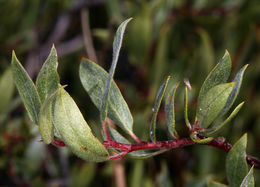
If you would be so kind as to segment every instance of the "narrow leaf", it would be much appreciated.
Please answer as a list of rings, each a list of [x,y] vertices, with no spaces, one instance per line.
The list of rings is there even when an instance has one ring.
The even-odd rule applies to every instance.
[[[184,105],[184,113],[186,126],[190,129],[191,129],[191,127],[188,117],[188,88],[186,85],[185,90],[185,97],[184,101],[185,99],[184,103],[185,107]]]
[[[202,99],[203,101],[206,94],[210,89],[219,84],[225,83],[227,80],[230,74],[231,69],[231,65],[232,65],[230,56],[227,50],[226,51],[224,55],[220,61],[214,68],[207,77],[204,82],[200,90],[199,96],[198,99],[198,105],[201,105]],[[199,113],[199,109],[197,109],[197,114]]]
[[[79,72],[81,81],[83,86],[88,93],[95,106],[100,110],[102,94],[105,86],[106,81],[108,78],[108,73],[102,68],[95,63],[87,59],[82,59],[80,66]],[[133,119],[127,104],[124,99],[119,89],[114,81],[112,81],[110,91],[108,102],[108,117],[115,122],[116,125],[123,129],[126,133],[130,134],[132,131]]]
[[[14,51],[13,50],[12,56],[12,60],[11,65],[14,81],[27,111],[30,118],[36,125],[38,121],[38,116],[40,111],[41,103],[40,98],[37,91],[35,86],[31,79],[17,58]]]
[[[58,62],[57,53],[55,48],[54,45],[53,45],[50,53],[48,57],[42,67],[37,77],[36,82],[36,87],[38,91],[42,103],[44,102],[46,98],[58,88],[59,80],[59,76],[57,72]]]
[[[242,182],[244,178],[247,174],[248,172],[248,168],[246,160],[246,154],[247,138],[247,134],[244,134],[234,145],[232,149],[228,152],[226,160],[226,168],[227,178],[230,186],[233,187],[239,187]]]
[[[210,180],[209,182],[208,180],[207,187],[229,187],[227,185],[220,183],[219,183],[215,181]]]
[[[0,106],[0,114],[7,111],[7,109],[11,101],[13,95],[14,89],[14,85],[12,72],[10,68],[9,68],[1,75],[0,80],[0,99],[1,97]]]
[[[245,102],[243,102],[239,104],[233,111],[229,116],[222,124],[218,125],[213,129],[207,129],[205,134],[207,135],[211,135],[220,131],[221,127],[222,128],[227,124],[228,124],[229,121],[235,117],[238,112],[239,112],[242,107],[244,103]]]
[[[66,145],[70,148],[72,152],[81,158],[87,161],[92,161],[99,162],[107,160],[109,155],[106,149],[92,133],[91,130],[86,122],[83,117],[75,102],[70,96],[64,89],[60,89],[55,95],[55,99],[53,105],[53,117],[54,127],[57,129]]]
[[[160,108],[161,102],[166,90],[169,80],[172,77],[168,76],[167,80],[162,84],[157,94],[154,106],[152,110],[153,111],[153,115],[150,127],[150,137],[153,142],[157,141],[156,140],[156,134],[155,132],[156,128],[157,116]]]
[[[231,82],[233,83],[227,83],[218,85],[210,89],[205,96],[198,107],[197,117],[199,122],[200,127],[205,128],[207,128],[215,119],[219,114],[225,105],[230,94],[233,88],[235,83]]]
[[[113,46],[113,55],[112,64],[109,73],[108,79],[107,79],[104,91],[102,95],[101,107],[100,111],[101,117],[101,121],[103,122],[107,116],[108,110],[108,102],[110,91],[111,86],[111,82],[112,82],[115,70],[117,64],[122,43],[123,37],[125,31],[126,25],[127,27],[128,22],[132,20],[132,18],[130,18],[121,23],[121,24],[117,30],[116,35],[114,39]]]
[[[180,83],[178,82],[175,87],[172,91],[171,95],[168,97],[166,97],[165,106],[166,118],[166,122],[168,129],[168,130],[172,137],[176,139],[178,136],[177,132],[175,128],[175,118],[174,103],[176,91]]]
[[[241,69],[236,75],[233,81],[234,82],[235,82],[234,88],[233,89],[227,101],[225,106],[221,112],[219,116],[221,117],[222,116],[230,109],[237,97],[238,93],[239,93],[243,78],[244,73],[246,69],[248,66],[248,64],[246,65],[242,68]]]
[[[252,166],[250,170],[243,180],[240,186],[241,187],[254,187],[255,185],[254,177],[253,174],[253,170],[254,166]]]

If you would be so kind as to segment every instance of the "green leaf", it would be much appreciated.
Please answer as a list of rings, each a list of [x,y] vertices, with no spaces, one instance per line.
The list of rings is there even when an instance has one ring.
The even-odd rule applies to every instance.
[[[186,126],[190,129],[191,129],[191,127],[188,117],[188,88],[186,85],[185,90],[185,96],[184,101],[185,99],[184,104],[184,113]]]
[[[233,81],[234,82],[235,82],[234,88],[233,89],[229,97],[225,106],[221,112],[219,116],[220,117],[224,115],[231,107],[236,99],[238,94],[239,93],[243,78],[244,73],[246,69],[248,66],[248,64],[246,65],[242,68],[241,69],[236,75]]]
[[[222,124],[218,125],[213,129],[206,129],[206,133],[204,134],[209,135],[211,135],[220,131],[221,127],[222,128],[227,124],[228,124],[229,121],[235,117],[238,112],[239,112],[242,107],[244,103],[245,102],[243,102],[239,104],[233,111],[229,116]]]
[[[231,69],[231,65],[232,65],[230,56],[227,50],[226,51],[224,55],[220,61],[214,68],[207,77],[204,82],[200,90],[199,96],[198,99],[198,106],[200,106],[202,101],[204,98],[206,94],[210,89],[219,84],[225,83],[227,80],[230,74]],[[199,109],[197,109],[197,114],[199,113]]]
[[[199,144],[206,144],[213,140],[215,138],[213,137],[209,137],[201,139],[197,136],[197,132],[193,132],[190,134],[190,138],[193,139],[191,140]]]
[[[14,81],[27,111],[30,118],[37,125],[41,104],[40,98],[35,86],[31,79],[17,58],[14,51],[13,50],[12,56],[12,60],[11,65]]]
[[[65,86],[59,88],[45,99],[45,101],[42,105],[40,112],[38,124],[39,124],[39,129],[43,140],[46,144],[50,144],[52,141],[54,137],[54,130],[53,123],[52,109],[53,99],[54,99],[56,94],[59,90],[64,88]],[[55,134],[59,134],[57,133],[55,133]]]
[[[120,49],[121,49],[123,37],[125,31],[126,25],[127,27],[128,22],[132,20],[132,18],[130,18],[121,23],[118,29],[117,30],[116,35],[113,42],[113,55],[112,64],[109,73],[108,79],[107,79],[104,91],[102,95],[101,107],[100,108],[101,122],[103,122],[107,116],[108,110],[108,103],[111,85],[113,78],[116,66],[118,61]]]
[[[229,187],[227,185],[219,183],[215,181],[210,180],[209,182],[208,180],[207,187]]]
[[[102,68],[95,63],[87,59],[82,59],[80,66],[79,72],[81,81],[83,86],[88,93],[95,106],[100,110],[102,94],[105,86],[105,83],[108,78],[108,73]],[[112,81],[110,91],[108,102],[108,117],[114,121],[116,125],[117,125],[128,133],[130,134],[132,132],[133,120],[132,116],[128,107],[119,89],[114,81]]]
[[[156,131],[155,133],[156,128],[157,116],[160,108],[161,102],[166,90],[169,80],[172,77],[168,76],[168,78],[166,80],[161,86],[158,92],[157,93],[157,94],[154,106],[152,110],[153,111],[153,115],[150,127],[150,137],[153,142],[157,141],[156,140]]]
[[[57,129],[66,145],[71,149],[74,154],[87,161],[92,161],[99,162],[107,160],[109,155],[105,148],[96,137],[92,134],[91,130],[86,122],[83,117],[79,109],[74,101],[66,91],[62,88],[55,94],[55,98],[53,104],[53,117],[54,127]]]
[[[58,62],[57,53],[55,48],[54,45],[53,45],[50,53],[48,57],[42,67],[37,77],[36,82],[36,87],[38,91],[42,103],[44,102],[46,98],[58,88],[59,80],[59,76],[57,72]]]
[[[210,89],[204,97],[200,104],[199,106],[198,104],[197,116],[199,123],[200,127],[205,128],[207,128],[215,119],[219,114],[225,105],[230,94],[233,88],[235,83],[233,82],[231,83],[227,83],[218,85]]]
[[[176,139],[178,136],[177,132],[175,128],[175,118],[174,103],[176,91],[180,83],[177,83],[175,87],[172,91],[172,94],[170,96],[166,97],[165,102],[166,123],[168,128],[168,130],[172,137]]]
[[[6,111],[11,101],[12,95],[13,97],[14,88],[13,77],[12,72],[10,68],[8,68],[3,74],[0,78],[0,99],[1,97],[0,106],[0,114]]]
[[[254,187],[255,185],[254,177],[253,174],[253,170],[254,166],[252,166],[250,170],[243,180],[240,186],[241,187]]]
[[[232,187],[236,187],[240,186],[241,183],[248,172],[248,168],[246,160],[246,154],[247,138],[247,134],[244,134],[234,145],[232,149],[228,152],[226,160],[226,168],[227,178],[230,186]]]

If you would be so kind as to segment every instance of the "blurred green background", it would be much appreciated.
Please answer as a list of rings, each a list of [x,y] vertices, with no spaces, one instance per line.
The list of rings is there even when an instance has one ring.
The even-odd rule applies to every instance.
[[[260,4],[259,0],[210,0],[57,0],[0,0],[0,134],[0,186],[115,186],[120,187],[129,186],[133,187],[174,186],[205,186],[207,181],[211,179],[226,183],[225,172],[225,160],[226,154],[214,148],[205,146],[194,146],[172,150],[155,157],[143,160],[134,159],[127,157],[121,160],[111,161],[97,164],[93,163],[88,163],[78,158],[65,148],[57,148],[51,145],[47,146],[41,140],[38,128],[29,120],[24,107],[13,83],[9,68],[11,57],[11,51],[15,50],[18,57],[32,78],[35,79],[54,42],[57,49],[59,60],[59,72],[62,84],[68,84],[67,90],[75,100],[83,113],[88,123],[96,134],[100,134],[99,114],[80,82],[78,74],[79,62],[82,57],[87,57],[95,61],[108,71],[112,57],[112,42],[117,27],[121,22],[130,17],[134,18],[127,27],[116,73],[115,78],[134,116],[134,130],[141,139],[148,140],[149,128],[153,104],[156,93],[161,83],[170,74],[173,78],[172,83],[188,78],[193,88],[190,94],[190,120],[193,121],[198,93],[200,87],[207,74],[224,54],[226,48],[232,57],[232,70],[231,81],[235,73],[245,64],[249,64],[238,99],[235,104],[245,101],[243,108],[236,117],[220,134],[233,143],[247,131],[249,139],[247,153],[260,157],[260,83]],[[183,137],[188,135],[183,116],[183,86],[177,91],[176,106],[176,119],[178,132]],[[163,110],[161,110],[158,121],[158,128],[159,140],[168,140]],[[255,169],[256,186],[260,186],[260,172]]]

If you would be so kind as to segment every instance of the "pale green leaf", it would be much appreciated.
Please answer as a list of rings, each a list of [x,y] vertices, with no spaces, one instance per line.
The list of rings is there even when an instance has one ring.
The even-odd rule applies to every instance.
[[[204,97],[200,104],[199,106],[198,104],[197,116],[196,116],[199,122],[200,127],[205,128],[207,128],[215,119],[219,114],[225,105],[230,94],[233,88],[235,83],[231,82],[233,83],[227,83],[218,85],[210,89]]]
[[[0,114],[7,111],[7,109],[11,101],[11,99],[13,95],[14,89],[14,85],[12,72],[10,68],[9,68],[1,75],[0,80],[0,99],[1,97],[0,106]]]
[[[250,170],[243,180],[240,186],[241,187],[254,187],[255,185],[254,177],[253,172],[253,170],[254,166],[252,166]]]
[[[70,148],[72,152],[81,158],[87,161],[101,162],[102,161],[108,160],[108,153],[104,146],[100,142],[92,133],[88,125],[84,119],[79,109],[74,101],[70,96],[64,89],[60,89],[55,95],[53,106],[53,119],[54,127],[57,129],[66,145]]]
[[[198,106],[201,105],[202,99],[203,101],[206,94],[210,89],[219,84],[225,83],[227,80],[230,74],[231,69],[231,65],[232,65],[230,56],[227,50],[224,55],[220,61],[214,68],[207,77],[204,82],[200,90],[199,96],[198,99]],[[197,114],[199,113],[199,109],[197,107]]]
[[[37,77],[36,82],[36,87],[38,91],[42,103],[44,102],[46,98],[58,88],[59,80],[59,76],[57,72],[58,63],[58,59],[56,50],[54,46],[55,45],[53,45],[49,55],[42,67]]]
[[[207,187],[229,187],[227,185],[220,183],[219,183],[215,181],[210,180],[209,182],[208,180]]]
[[[12,56],[12,60],[11,65],[14,81],[27,111],[30,118],[37,125],[41,104],[40,98],[35,86],[31,79],[17,58],[14,51],[13,50]]]
[[[130,18],[121,23],[118,29],[117,30],[116,35],[113,42],[113,55],[112,64],[109,73],[108,79],[107,79],[104,91],[102,95],[101,105],[100,110],[101,121],[103,122],[107,116],[108,110],[109,96],[111,87],[111,83],[112,83],[115,70],[118,61],[119,55],[119,54],[122,44],[122,42],[126,26],[127,26],[128,22],[132,20],[132,18]]]
[[[239,112],[242,107],[244,103],[245,102],[243,102],[239,104],[233,111],[229,116],[222,124],[218,125],[213,129],[207,129],[205,134],[207,135],[211,135],[215,133],[219,132],[219,130],[225,126],[227,124],[228,124],[229,121],[235,117],[238,112]]]
[[[190,138],[191,138],[193,142],[195,142],[199,144],[206,144],[213,140],[214,138],[215,137],[210,137],[204,138],[202,139],[197,136],[197,132],[193,132],[190,134]]]
[[[175,118],[174,103],[176,91],[179,85],[179,83],[177,83],[175,87],[172,91],[171,96],[170,94],[167,98],[166,96],[165,103],[165,108],[166,122],[168,129],[169,132],[173,138],[177,138],[178,137],[177,132],[175,128]]]
[[[246,65],[242,68],[241,69],[236,75],[233,81],[234,82],[235,82],[234,88],[233,89],[227,101],[225,106],[221,112],[219,116],[220,117],[224,115],[231,107],[236,99],[238,94],[239,93],[243,78],[244,73],[248,65],[248,64]]]
[[[150,137],[153,142],[157,141],[156,140],[156,131],[155,133],[156,127],[157,117],[160,107],[161,103],[167,87],[170,77],[169,75],[168,77],[165,81],[161,86],[158,91],[157,94],[154,105],[153,110],[152,108],[153,114],[152,119],[150,127]]]
[[[184,104],[184,114],[186,126],[190,129],[191,129],[191,127],[188,117],[188,89],[186,85],[185,89],[185,93]]]
[[[40,133],[44,142],[49,145],[52,141],[54,137],[54,133],[57,134],[58,134],[56,128],[54,131],[53,122],[52,109],[53,99],[54,99],[56,94],[59,90],[64,88],[64,86],[59,88],[46,98],[43,104],[42,104],[39,116],[39,121],[38,121]],[[60,135],[59,136],[60,138]]]
[[[88,93],[95,106],[100,110],[102,94],[105,86],[106,81],[108,78],[108,73],[102,68],[95,63],[87,59],[82,59],[80,66],[79,72],[81,81],[83,86]],[[110,91],[108,102],[108,117],[114,121],[116,125],[117,125],[128,133],[132,133],[133,120],[132,116],[128,107],[119,89],[114,81],[112,81]]]
[[[247,138],[247,134],[244,134],[234,145],[232,149],[228,152],[226,160],[226,168],[227,178],[230,186],[233,187],[239,187],[242,182],[244,178],[247,174],[248,172],[248,168],[246,160],[246,154]]]

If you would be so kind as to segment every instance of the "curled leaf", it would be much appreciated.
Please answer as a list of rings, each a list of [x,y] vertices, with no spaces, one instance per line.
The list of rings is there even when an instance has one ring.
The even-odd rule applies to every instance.
[[[165,108],[166,118],[166,122],[168,129],[169,132],[173,138],[177,138],[178,136],[177,132],[175,128],[175,118],[174,103],[176,91],[180,83],[178,82],[175,87],[175,89],[174,87],[170,96],[166,97],[165,102]]]
[[[168,76],[167,80],[162,84],[158,92],[157,93],[157,94],[154,106],[152,110],[153,111],[153,115],[150,127],[150,136],[151,140],[155,142],[156,140],[156,133],[155,133],[157,117],[160,107],[162,99],[165,93],[169,80],[172,77]]]

